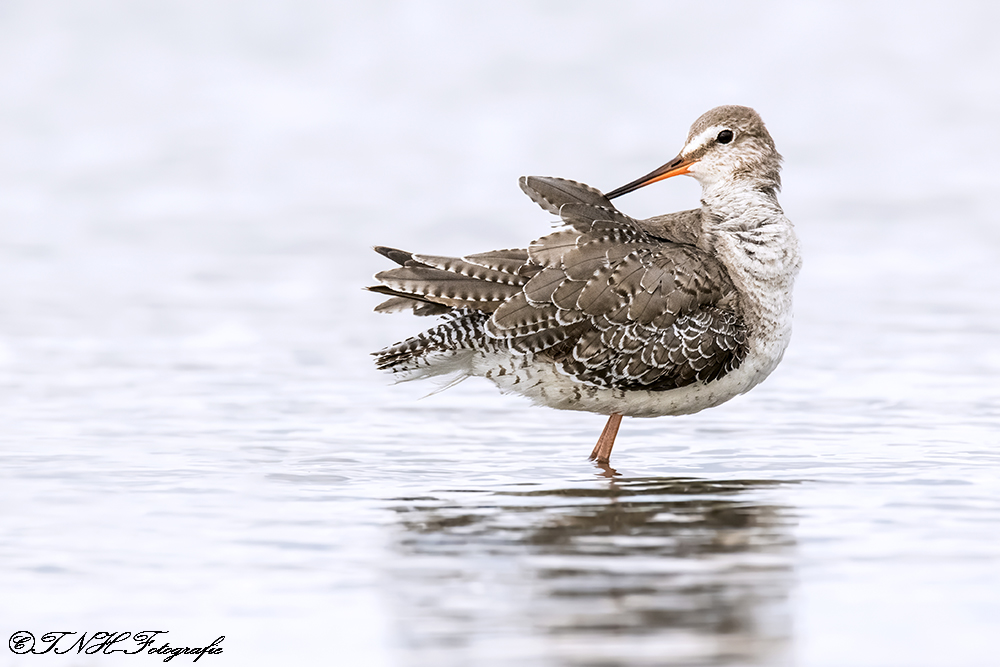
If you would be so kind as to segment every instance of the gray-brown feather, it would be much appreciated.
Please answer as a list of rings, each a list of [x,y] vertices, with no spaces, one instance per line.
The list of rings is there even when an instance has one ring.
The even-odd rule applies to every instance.
[[[644,231],[654,237],[690,245],[697,245],[702,233],[702,209],[693,209],[653,217],[637,221]]]
[[[503,250],[457,258],[414,254],[388,249],[377,250],[402,266],[377,274],[382,292],[394,296],[379,308],[401,308],[399,299],[413,298],[424,309],[435,306],[457,309],[465,338],[451,332],[456,324],[444,325],[376,354],[382,368],[418,363],[422,350],[441,352],[444,339],[462,339],[459,349],[471,349],[467,335],[478,336],[476,348],[547,355],[569,375],[586,384],[625,389],[665,390],[716,379],[738,366],[746,354],[746,330],[733,305],[734,287],[721,263],[695,245],[700,229],[700,212],[690,211],[641,222],[620,213],[602,193],[585,185],[561,179],[530,177],[521,179],[521,188],[544,209],[559,214],[566,227],[533,242],[527,250]]]

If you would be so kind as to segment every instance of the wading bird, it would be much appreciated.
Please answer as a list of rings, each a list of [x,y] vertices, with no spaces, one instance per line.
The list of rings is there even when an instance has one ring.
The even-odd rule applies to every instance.
[[[622,416],[645,417],[690,414],[718,405],[758,385],[777,367],[790,340],[793,283],[801,263],[794,229],[778,203],[780,156],[758,113],[744,106],[721,106],[696,119],[678,156],[653,172],[607,194],[583,184],[558,178],[524,177],[520,188],[545,210],[560,217],[561,228],[530,243],[527,249],[504,249],[455,258],[413,253],[380,246],[374,249],[400,266],[376,274],[379,284],[368,289],[391,297],[375,309],[381,313],[409,309],[418,315],[441,315],[440,325],[375,353],[377,367],[404,381],[446,374],[487,377],[505,392],[518,393],[546,407],[601,413],[610,417],[590,457],[600,463],[608,463]],[[693,176],[702,186],[701,207],[638,221],[617,210],[610,200],[652,183],[682,174]]]

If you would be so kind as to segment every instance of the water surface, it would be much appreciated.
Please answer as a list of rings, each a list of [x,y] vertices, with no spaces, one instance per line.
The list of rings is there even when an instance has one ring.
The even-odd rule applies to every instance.
[[[202,663],[393,665],[991,665],[1000,600],[1000,225],[993,203],[1000,96],[990,84],[1000,64],[995,10],[980,3],[885,4],[863,10],[836,3],[719,3],[695,7],[514,2],[494,9],[459,3],[177,3],[161,7],[112,2],[104,5],[9,3],[0,11],[0,298],[0,627],[5,631],[168,629],[172,645],[204,645],[225,634],[225,652]],[[720,103],[745,103],[760,110],[786,159],[782,202],[802,237],[805,265],[798,284],[794,342],[775,376],[749,394],[699,416],[623,421],[611,472],[585,460],[603,425],[602,417],[534,408],[475,379],[431,396],[434,385],[391,385],[371,367],[369,352],[417,331],[426,320],[370,313],[378,298],[360,290],[385,261],[367,249],[377,243],[436,253],[467,253],[522,244],[548,231],[551,218],[520,194],[515,179],[525,173],[561,175],[610,190],[673,156],[695,116]],[[696,184],[675,179],[620,200],[623,211],[640,216],[695,206]],[[125,657],[62,657],[52,664],[119,664]],[[0,664],[35,664],[43,658],[5,653]]]

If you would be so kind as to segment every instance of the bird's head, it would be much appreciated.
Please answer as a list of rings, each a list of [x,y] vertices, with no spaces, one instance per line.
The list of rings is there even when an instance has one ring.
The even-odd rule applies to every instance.
[[[697,179],[706,191],[728,186],[776,190],[780,188],[779,174],[781,157],[777,152],[772,139],[759,115],[752,108],[732,105],[717,107],[707,112],[695,121],[691,128],[684,146],[676,158],[650,173],[607,194],[609,200],[655,182],[686,173]]]

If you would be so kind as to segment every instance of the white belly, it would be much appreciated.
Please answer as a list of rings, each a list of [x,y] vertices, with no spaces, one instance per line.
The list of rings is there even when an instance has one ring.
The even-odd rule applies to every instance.
[[[751,389],[765,379],[779,363],[790,337],[786,336],[750,350],[740,367],[719,379],[708,383],[697,383],[676,389],[661,391],[610,389],[586,385],[561,372],[551,360],[533,354],[477,353],[471,361],[471,374],[491,379],[504,393],[519,393],[537,404],[559,409],[588,411],[600,414],[616,413],[633,417],[651,417],[690,414],[719,405]]]

